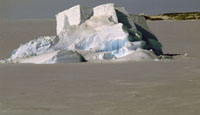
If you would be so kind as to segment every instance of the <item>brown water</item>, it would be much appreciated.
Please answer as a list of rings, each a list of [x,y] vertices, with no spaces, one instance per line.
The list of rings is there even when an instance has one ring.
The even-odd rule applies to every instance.
[[[152,30],[157,36],[163,45],[163,49],[165,53],[178,53],[182,54],[187,53],[187,57],[180,56],[173,60],[165,62],[155,62],[151,61],[119,63],[94,63],[66,64],[44,65],[20,64],[0,64],[0,115],[84,115],[198,115],[200,112],[200,89],[200,55],[198,51],[200,48],[200,41],[199,37],[200,29],[200,21],[183,21],[179,22],[165,21],[160,21],[158,22],[147,22]],[[55,21],[23,21],[21,22],[1,22],[0,25],[0,54],[1,58],[10,56],[11,49],[17,48],[20,43],[24,43],[41,35],[51,35],[55,34]]]

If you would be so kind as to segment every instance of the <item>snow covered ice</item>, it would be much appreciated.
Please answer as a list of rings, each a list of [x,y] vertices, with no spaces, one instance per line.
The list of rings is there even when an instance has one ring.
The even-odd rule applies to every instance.
[[[4,61],[6,62],[23,63],[58,63],[79,62],[86,61],[93,62],[109,60],[137,60],[156,59],[158,55],[162,55],[162,46],[154,35],[149,29],[145,21],[144,17],[139,16],[135,15],[129,15],[125,8],[121,7],[117,7],[112,3],[108,3],[92,8],[79,5],[75,6],[71,8],[61,12],[56,15],[57,25],[57,35],[53,36],[48,36],[40,37],[25,44],[20,46],[20,47],[12,52],[12,56]]]

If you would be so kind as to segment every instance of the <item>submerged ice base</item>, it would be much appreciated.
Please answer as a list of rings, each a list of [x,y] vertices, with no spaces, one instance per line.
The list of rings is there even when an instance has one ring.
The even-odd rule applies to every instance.
[[[158,41],[156,37],[150,31],[147,26],[145,20],[139,19],[129,15],[126,10],[122,7],[115,7],[114,3],[109,3],[98,6],[94,8],[85,7],[80,5],[75,6],[56,15],[57,23],[57,35],[53,36],[47,36],[38,38],[20,46],[19,48],[13,51],[12,56],[8,59],[6,61],[21,63],[56,63],[75,62],[90,61],[117,60],[139,60],[156,59],[158,55],[162,54],[162,45]],[[143,32],[149,32],[148,35]],[[73,61],[72,56],[74,59]]]

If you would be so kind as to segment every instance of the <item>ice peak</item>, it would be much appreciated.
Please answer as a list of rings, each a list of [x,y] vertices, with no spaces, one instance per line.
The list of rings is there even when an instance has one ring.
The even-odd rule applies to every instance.
[[[65,28],[69,27],[73,25],[79,25],[84,22],[91,16],[93,15],[93,12],[91,8],[80,5],[77,5],[73,7],[61,12],[56,15],[57,25],[57,34],[58,34]]]
[[[106,3],[108,4],[104,4],[94,7],[95,8],[86,7],[81,5],[77,5],[70,8],[61,12],[56,15],[57,25],[57,35],[65,28],[67,28],[73,25],[79,25],[83,23],[91,17],[95,18],[99,17],[103,17],[108,19],[109,21],[114,23],[118,23],[118,18],[116,10],[119,12],[123,13],[124,15],[128,15],[128,12],[124,9],[126,8],[120,7],[115,7],[114,3]],[[134,24],[133,25],[134,27]]]

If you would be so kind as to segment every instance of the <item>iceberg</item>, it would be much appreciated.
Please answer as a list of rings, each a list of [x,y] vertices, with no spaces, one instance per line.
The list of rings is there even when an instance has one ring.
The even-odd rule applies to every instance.
[[[5,60],[5,62],[24,63],[34,63],[38,64],[45,63],[57,63],[80,62],[84,62],[88,61],[90,62],[124,60],[138,60],[157,59],[159,55],[162,55],[162,46],[156,37],[150,30],[147,25],[144,17],[135,15],[131,15],[126,11],[124,7],[116,7],[112,2],[107,4],[100,5],[93,8],[87,7],[81,5],[77,5],[73,7],[61,12],[56,15],[57,27],[57,35],[53,36],[46,36],[40,37],[25,44],[20,46],[19,48],[13,51],[11,57]]]

